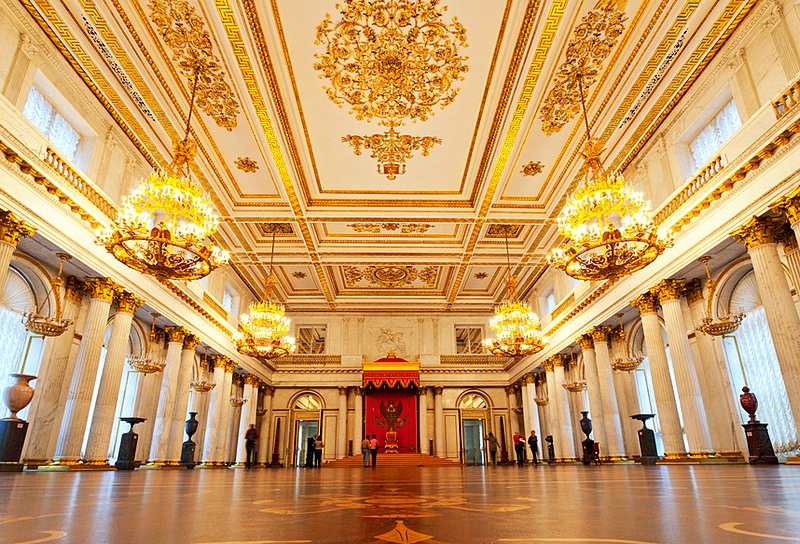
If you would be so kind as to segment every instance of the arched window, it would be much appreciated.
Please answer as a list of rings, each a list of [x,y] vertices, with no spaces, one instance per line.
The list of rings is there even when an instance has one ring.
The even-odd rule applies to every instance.
[[[294,405],[294,410],[307,411],[317,411],[321,410],[322,406],[320,398],[315,395],[311,394],[306,394],[297,398]]]
[[[0,379],[5,382],[7,375],[21,370],[21,361],[28,334],[22,322],[22,313],[28,309],[36,306],[36,299],[33,287],[25,277],[13,267],[11,267],[0,295],[0,341],[4,354],[0,359]]]
[[[463,410],[483,410],[487,409],[487,404],[486,400],[483,396],[473,393],[463,396],[459,404],[459,408]]]

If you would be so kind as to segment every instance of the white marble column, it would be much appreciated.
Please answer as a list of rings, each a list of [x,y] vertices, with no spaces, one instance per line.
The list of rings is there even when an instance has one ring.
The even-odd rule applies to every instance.
[[[272,403],[274,396],[274,387],[264,385],[262,399],[262,408],[264,414],[261,418],[261,422],[259,430],[259,436],[257,460],[259,466],[265,466],[269,465],[271,461],[270,454],[270,437],[272,417]]]
[[[555,459],[561,458],[566,456],[561,436],[561,425],[560,421],[561,411],[559,402],[555,392],[556,388],[554,369],[554,358],[550,357],[542,363],[545,370],[546,386],[548,395],[549,429],[550,436],[552,436]]]
[[[581,348],[583,356],[584,371],[587,387],[587,392],[589,404],[590,418],[593,423],[593,440],[599,443],[600,454],[605,457],[609,455],[609,446],[605,429],[605,419],[600,391],[600,385],[596,357],[596,353],[593,340],[591,334],[584,334],[575,340]]]
[[[340,459],[346,457],[347,453],[347,398],[348,388],[344,386],[338,387],[339,399],[337,426],[337,441],[335,453],[335,458]]]
[[[84,464],[95,465],[107,465],[113,447],[110,442],[118,400],[133,317],[136,308],[142,305],[143,301],[131,293],[124,291],[117,296],[117,310],[112,322],[112,328],[107,347],[105,360],[96,398],[84,459]]]
[[[566,362],[566,357],[562,356],[556,356],[553,361],[554,369],[553,369],[556,404],[558,406],[559,416],[558,418],[560,426],[559,433],[562,444],[562,459],[571,459],[576,457],[575,444],[573,430],[572,417],[567,396],[567,392],[563,387],[565,380],[564,365]]]
[[[53,457],[54,453],[52,436],[60,426],[60,421],[56,417],[59,411],[60,398],[68,367],[68,360],[75,336],[75,321],[78,316],[83,296],[84,284],[69,276],[66,283],[64,295],[64,307],[61,317],[74,321],[63,334],[50,340],[54,342],[46,372],[37,379],[35,398],[39,396],[35,419],[31,419],[27,435],[26,448],[22,458],[29,467],[45,464]]]
[[[195,334],[187,334],[184,339],[179,368],[176,380],[176,387],[172,412],[170,436],[165,464],[171,466],[180,466],[180,460],[182,449],[182,445],[186,437],[185,432],[185,425],[187,418],[189,397],[197,347],[201,341]]]
[[[777,241],[783,234],[781,230],[783,218],[754,218],[732,234],[735,239],[744,243],[750,256],[760,297],[763,304],[767,321],[796,426],[800,429],[800,351],[800,317],[794,303],[788,282],[779,257]],[[795,196],[784,210],[796,235],[800,239],[800,213],[798,209],[800,197]]]
[[[353,387],[354,397],[354,421],[353,444],[354,449],[359,453],[361,452],[360,445],[365,436],[364,431],[364,422],[363,418],[364,414],[363,405],[363,389],[360,387]]]
[[[208,413],[205,432],[202,458],[204,466],[212,466],[217,459],[216,455],[220,424],[221,406],[223,401],[227,402],[227,397],[223,392],[223,386],[225,378],[225,368],[229,361],[227,357],[220,355],[213,355],[212,360],[214,365],[213,380],[215,386],[210,393]]]
[[[626,454],[629,457],[639,454],[640,450],[638,442],[638,431],[636,427],[635,422],[630,416],[641,412],[638,405],[637,391],[633,372],[620,371],[614,370],[613,375],[619,408],[623,442]]]
[[[505,388],[507,398],[509,413],[509,426],[510,438],[515,434],[520,432],[518,415],[515,411],[517,408],[517,386],[512,385]],[[513,440],[510,444],[510,450],[515,452],[513,460],[516,461],[516,451],[514,447]]]
[[[114,282],[106,278],[90,278],[86,282],[91,298],[74,372],[67,397],[64,414],[54,458],[58,464],[75,465],[79,463],[81,456],[81,450],[88,419],[95,381],[99,366],[108,316],[112,301],[118,288]]]
[[[682,458],[687,456],[672,381],[659,319],[657,313],[657,300],[655,296],[648,292],[633,300],[630,304],[639,310],[641,317],[647,356],[653,384],[658,419],[662,436],[666,458]]]
[[[428,400],[427,395],[428,391],[428,387],[424,386],[420,386],[418,390],[419,402],[418,427],[419,431],[419,452],[426,455],[431,453],[429,450],[428,423],[427,415],[428,409]]]
[[[434,454],[438,457],[446,458],[445,443],[445,436],[444,438],[445,427],[442,394],[445,387],[439,386],[434,386],[434,430],[435,436],[434,440],[435,446],[435,450]]]
[[[21,238],[32,236],[35,230],[18,218],[10,211],[0,210],[0,292],[2,292],[10,264],[12,255],[16,248]]]
[[[163,379],[163,372],[140,375],[137,391],[137,395],[134,408],[134,415],[146,419],[136,427],[139,437],[136,453],[136,460],[146,463],[151,449],[159,393]],[[164,330],[156,329],[150,337],[152,348],[152,355],[159,360],[164,360],[166,353],[164,345]]]
[[[612,372],[608,338],[610,327],[594,327],[590,331],[594,342],[600,394],[603,410],[603,424],[608,444],[608,455],[615,459],[625,458],[624,444],[622,438],[622,430]]]
[[[230,407],[228,419],[228,428],[227,441],[225,445],[224,462],[230,466],[235,464],[236,458],[239,423],[243,407],[241,401],[243,398],[243,375],[238,373],[233,373],[233,383],[231,393]]]
[[[167,327],[165,331],[167,343],[166,365],[164,369],[158,400],[148,464],[158,466],[162,466],[167,459],[173,415],[174,405],[181,362],[181,354],[187,331],[181,327]]]
[[[230,400],[232,393],[233,372],[236,366],[234,362],[228,360],[225,367],[225,371],[221,388],[219,428],[214,459],[217,466],[225,465],[226,459],[226,453],[228,445],[229,433],[229,421],[232,410],[232,406]]]
[[[533,375],[527,374],[524,379],[525,387],[523,393],[530,407],[530,422],[525,434],[527,440],[531,430],[535,430],[539,443],[539,458],[541,461],[542,451],[542,444],[545,444],[540,423],[538,406],[535,401],[536,397],[536,387]]]
[[[244,375],[244,384],[242,398],[245,402],[242,406],[239,416],[240,418],[238,430],[238,436],[236,452],[236,466],[243,467],[246,465],[246,446],[245,435],[251,424],[255,424],[255,414],[259,380],[251,374]]]

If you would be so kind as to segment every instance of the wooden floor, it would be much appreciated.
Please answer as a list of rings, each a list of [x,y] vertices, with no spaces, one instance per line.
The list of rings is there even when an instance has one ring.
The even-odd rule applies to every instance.
[[[402,467],[380,466],[376,468],[266,469],[151,470],[130,472],[0,473],[0,543],[68,542],[73,543],[414,543],[564,542],[647,543],[755,543],[800,542],[800,467],[606,465],[602,466]]]

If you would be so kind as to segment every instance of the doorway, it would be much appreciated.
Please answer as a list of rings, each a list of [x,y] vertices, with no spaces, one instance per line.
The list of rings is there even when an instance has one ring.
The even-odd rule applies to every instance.
[[[296,439],[295,452],[295,467],[302,467],[305,465],[307,449],[307,442],[309,438],[318,433],[319,423],[317,420],[297,420],[295,433]]]
[[[481,465],[485,464],[484,449],[484,419],[463,419],[464,447],[464,462],[468,465]]]

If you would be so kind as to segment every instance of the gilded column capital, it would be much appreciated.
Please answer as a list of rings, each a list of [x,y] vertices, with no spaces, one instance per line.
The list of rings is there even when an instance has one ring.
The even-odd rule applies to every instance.
[[[594,343],[591,335],[587,333],[577,337],[575,341],[583,351],[590,350],[594,349]]]
[[[564,367],[569,361],[569,357],[564,354],[557,354],[552,356],[553,362],[554,367]]]
[[[428,387],[426,386],[420,386],[418,389],[418,395],[421,396],[426,396],[428,391]]]
[[[191,333],[187,333],[183,341],[183,350],[190,350],[194,351],[201,342],[201,339],[197,336]]]
[[[591,328],[588,332],[592,338],[595,343],[600,342],[608,342],[608,338],[611,331],[611,327],[607,326],[596,326]]]
[[[262,382],[261,389],[263,393],[264,396],[271,397],[273,396],[276,388],[270,385],[267,385]]]
[[[640,314],[649,313],[656,313],[658,309],[658,299],[654,294],[647,292],[634,299],[630,302],[631,306],[637,309]]]
[[[183,343],[188,333],[183,327],[179,326],[170,326],[165,328],[165,332],[168,343]]]
[[[783,216],[788,220],[790,224],[794,224],[800,221],[800,186],[782,198],[770,207],[773,212]]]
[[[685,282],[681,279],[666,279],[661,281],[650,290],[656,295],[660,301],[680,300],[684,293],[685,287]]]
[[[35,233],[35,229],[31,227],[22,220],[18,219],[11,211],[4,210],[0,210],[0,242],[4,242],[15,247],[23,237],[30,237]]]
[[[356,386],[352,388],[355,396],[362,396],[363,392],[363,388],[359,386]]]
[[[164,337],[165,339],[165,334],[163,329],[155,328],[155,330],[154,328],[150,337],[152,341],[156,342],[158,344],[162,344],[163,346]]]
[[[704,302],[704,299],[701,280],[698,277],[685,284],[685,293],[687,300],[690,305],[699,302]]]
[[[93,277],[95,278],[87,278],[85,282],[86,290],[90,297],[107,301],[112,302],[120,288],[114,281],[107,278]]]
[[[730,235],[737,241],[743,243],[748,251],[757,246],[770,243],[777,243],[783,235],[782,225],[786,223],[782,217],[754,217]]]
[[[84,283],[72,276],[66,277],[65,288],[65,297],[79,304],[82,302],[86,287]]]
[[[338,392],[340,396],[346,396],[348,392],[348,387],[346,386],[338,386]]]
[[[256,388],[258,387],[261,382],[259,378],[256,375],[252,374],[247,374],[243,377],[245,385],[246,384],[248,384]]]
[[[120,291],[117,295],[116,301],[117,305],[117,311],[125,313],[134,313],[136,309],[144,304],[143,300],[137,296],[127,291]]]
[[[532,375],[531,374],[527,374],[523,376],[522,381],[522,382],[526,384],[530,384],[534,382],[534,379]]]
[[[229,358],[228,357],[225,366],[225,371],[229,373],[234,373],[234,371],[238,365],[237,364],[237,363]]]
[[[444,387],[442,386],[434,386],[433,388],[435,396],[436,395],[442,395],[444,390]]]
[[[215,368],[225,368],[230,360],[227,356],[219,354],[214,354],[216,355],[209,356]]]
[[[516,385],[512,384],[512,385],[507,386],[504,388],[507,395],[511,395],[516,394],[517,389],[518,389]]]
[[[553,372],[554,368],[554,364],[553,359],[554,358],[550,357],[543,361],[542,365],[546,372]]]

